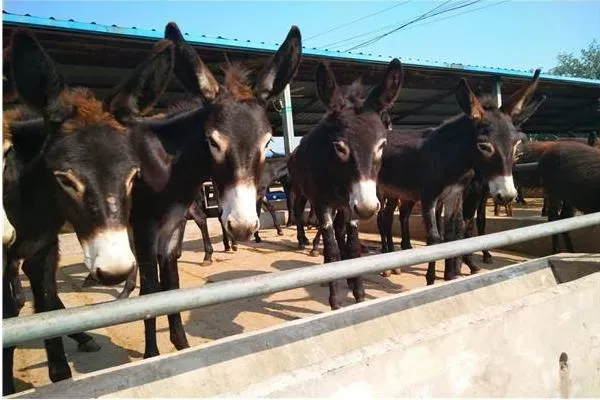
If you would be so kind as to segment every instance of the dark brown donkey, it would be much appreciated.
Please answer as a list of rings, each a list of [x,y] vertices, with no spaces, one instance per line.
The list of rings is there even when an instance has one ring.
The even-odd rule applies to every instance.
[[[557,143],[543,154],[538,163],[539,173],[544,191],[548,199],[548,221],[556,220],[573,216],[576,210],[586,213],[600,212],[600,149],[581,143],[564,141]],[[568,232],[562,234],[569,252],[575,252]],[[558,235],[553,235],[552,240],[552,251],[555,253],[559,251]]]
[[[460,238],[463,232],[462,195],[465,188],[470,182],[476,170],[488,183],[491,195],[499,202],[505,203],[513,200],[516,194],[512,176],[512,168],[515,149],[520,136],[512,121],[523,111],[524,105],[536,88],[540,71],[537,70],[531,82],[517,92],[500,108],[490,99],[479,99],[470,89],[465,79],[461,80],[456,93],[458,103],[464,113],[439,126],[422,138],[408,140],[395,135],[388,135],[388,145],[384,150],[382,166],[379,176],[378,188],[384,197],[412,201],[421,201],[428,245],[441,242],[442,236],[436,222],[436,206],[442,201],[445,211],[443,237],[448,241]],[[454,258],[446,260],[444,276],[447,280],[454,279],[459,266],[459,259]],[[430,262],[426,276],[427,284],[433,284],[435,279],[435,262]]]
[[[301,36],[297,27],[292,27],[287,37],[273,57],[250,79],[249,72],[235,66],[226,66],[224,84],[220,85],[192,47],[186,44],[180,31],[173,22],[166,26],[165,36],[174,42],[176,59],[174,71],[180,82],[199,99],[194,103],[180,106],[177,110],[162,118],[136,122],[143,138],[148,130],[159,146],[164,148],[170,160],[166,166],[155,171],[163,180],[152,186],[140,181],[133,189],[132,222],[136,255],[140,271],[141,295],[178,288],[177,249],[180,228],[186,212],[202,183],[210,179],[215,183],[223,209],[221,219],[229,236],[240,241],[248,240],[260,226],[255,208],[258,182],[265,160],[265,151],[271,136],[271,130],[266,113],[267,101],[281,93],[294,76],[301,58]],[[183,328],[180,313],[168,315],[171,341],[178,350],[189,346]],[[145,319],[145,358],[158,355],[155,318]]]
[[[294,195],[294,210],[300,244],[307,244],[303,226],[303,216],[306,200],[310,201],[315,210],[324,243],[324,262],[360,257],[360,245],[358,239],[358,220],[369,218],[377,212],[380,206],[376,194],[376,179],[380,166],[382,152],[386,142],[386,126],[382,123],[380,112],[391,107],[399,94],[403,79],[402,64],[395,58],[389,65],[381,84],[375,87],[367,98],[363,96],[363,86],[357,81],[344,92],[337,84],[333,73],[327,64],[319,63],[316,73],[316,86],[319,97],[328,110],[325,116],[301,141],[290,157],[288,164]],[[330,282],[330,293],[329,302],[332,309],[338,309],[341,305],[340,281]],[[348,280],[357,302],[363,301],[365,295],[361,276]],[[334,218],[337,209],[335,224],[337,228],[334,233]],[[347,232],[347,239],[343,233],[344,227]]]
[[[117,118],[111,104],[103,104],[87,89],[66,87],[53,62],[32,36],[19,30],[12,35],[11,73],[20,99],[43,117],[18,123],[19,118],[4,122],[5,131],[10,128],[13,146],[7,158],[7,172],[4,177],[4,204],[6,212],[16,229],[16,241],[7,253],[8,260],[24,259],[23,270],[30,280],[36,313],[65,308],[57,294],[56,271],[58,260],[58,233],[66,220],[71,223],[83,248],[85,265],[99,282],[110,285],[122,282],[132,271],[135,259],[129,245],[127,230],[130,211],[132,186],[142,165],[131,142],[130,129]],[[165,42],[157,46],[153,55],[142,64],[117,94],[125,106],[120,108],[120,115],[126,117],[150,106],[168,83],[173,63],[173,44]],[[72,376],[64,352],[62,337],[44,340],[48,360],[50,380],[57,381]],[[4,349],[3,376],[3,392],[13,392],[12,367],[14,347]],[[14,317],[17,312],[7,279],[3,279],[3,317]],[[96,350],[100,347],[85,332],[68,336],[78,341],[83,350]],[[149,147],[141,141],[137,144],[148,153]]]

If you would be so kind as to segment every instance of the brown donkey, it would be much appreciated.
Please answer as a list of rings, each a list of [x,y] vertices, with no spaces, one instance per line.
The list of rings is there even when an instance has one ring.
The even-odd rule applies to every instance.
[[[98,100],[88,88],[67,88],[53,61],[28,32],[18,31],[12,35],[10,69],[18,97],[41,117],[37,118],[19,113],[4,113],[3,120],[6,135],[9,129],[12,136],[12,148],[6,159],[3,200],[6,212],[16,230],[16,240],[6,255],[6,261],[23,259],[23,270],[31,283],[36,313],[65,308],[57,293],[56,272],[58,261],[58,233],[66,221],[72,224],[83,249],[85,265],[99,282],[109,285],[121,282],[134,270],[135,259],[129,245],[127,229],[131,205],[131,192],[142,164],[131,141],[131,129],[117,116],[113,107]],[[118,115],[125,117],[151,106],[167,85],[173,66],[173,45],[163,41],[155,49],[155,53],[138,67],[117,93],[125,105]],[[44,340],[52,382],[71,377],[61,337]],[[3,277],[3,318],[17,316],[18,310],[6,272]],[[14,392],[12,376],[13,346],[3,350],[3,393]],[[92,351],[99,348],[90,335],[83,333],[68,335],[77,341],[83,350]]]
[[[564,141],[557,143],[543,154],[538,163],[539,173],[544,191],[548,199],[548,221],[556,220],[573,216],[576,210],[586,213],[600,212],[600,149],[581,143]],[[575,252],[568,232],[562,234],[569,252]],[[559,251],[558,235],[552,235],[552,250],[554,254]]]
[[[210,179],[216,185],[223,210],[221,220],[229,236],[238,241],[248,240],[259,227],[256,206],[257,187],[266,156],[265,151],[271,136],[271,128],[266,113],[267,102],[280,94],[296,73],[301,57],[301,37],[298,27],[292,27],[279,49],[255,75],[235,65],[226,67],[224,83],[220,84],[202,61],[194,48],[186,44],[176,24],[168,23],[164,35],[175,44],[175,74],[181,83],[198,98],[195,102],[178,107],[163,118],[136,121],[141,137],[153,137],[156,146],[165,150],[167,163],[147,172],[158,177],[150,184],[139,181],[133,188],[132,222],[136,256],[140,273],[140,295],[179,288],[177,261],[180,232],[186,213],[202,183]],[[189,347],[180,314],[176,313],[168,316],[171,341],[177,349]],[[145,319],[145,358],[159,354],[156,338],[156,318]]]
[[[500,108],[490,99],[479,99],[470,89],[465,79],[461,80],[456,93],[458,103],[464,113],[431,130],[425,137],[402,138],[398,135],[388,135],[388,145],[384,150],[382,166],[379,176],[378,188],[384,198],[397,198],[411,202],[421,201],[428,244],[440,243],[442,235],[436,221],[436,206],[442,201],[445,212],[443,237],[447,242],[463,236],[462,197],[465,187],[469,184],[476,170],[488,183],[492,197],[503,204],[512,201],[517,194],[512,177],[512,167],[516,146],[521,136],[513,123],[523,111],[525,103],[535,91],[540,71],[536,70],[532,81],[518,91]],[[454,279],[459,266],[459,258],[447,259],[444,275],[445,280]],[[426,276],[427,284],[433,284],[435,279],[435,262],[430,262]]]
[[[327,109],[325,116],[301,141],[290,157],[288,164],[294,195],[294,210],[298,232],[298,239],[301,245],[308,243],[303,229],[303,214],[306,201],[310,201],[315,210],[324,243],[324,262],[360,257],[360,247],[358,239],[358,220],[372,217],[378,210],[380,205],[376,195],[376,179],[381,163],[381,157],[386,141],[386,128],[379,114],[392,106],[399,94],[403,79],[402,64],[395,58],[389,65],[381,84],[375,87],[365,99],[363,86],[357,81],[344,91],[337,84],[333,73],[327,64],[318,64],[316,75],[317,93]],[[341,306],[340,281],[330,282],[330,293],[329,302],[332,309],[337,309]],[[361,276],[348,280],[357,302],[363,301],[365,295]],[[334,215],[336,228],[334,233]]]

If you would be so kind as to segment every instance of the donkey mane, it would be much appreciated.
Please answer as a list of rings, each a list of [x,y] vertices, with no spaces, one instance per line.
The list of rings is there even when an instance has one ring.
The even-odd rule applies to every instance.
[[[34,110],[24,105],[19,105],[19,106],[3,112],[3,141],[12,141],[12,137],[13,133],[12,127],[14,123],[22,121],[27,121],[35,119],[41,116]]]
[[[356,109],[360,109],[364,103],[365,99],[364,94],[364,87],[362,84],[361,78],[358,78],[349,85],[346,89],[345,97],[347,102],[352,107]]]
[[[103,103],[97,99],[92,91],[86,88],[74,88],[63,91],[58,99],[58,106],[65,109],[73,108],[73,113],[70,119],[68,119],[61,129],[61,133],[65,135],[74,133],[90,125],[105,125],[119,133],[126,133],[126,128],[117,121],[109,112],[105,111]]]
[[[244,67],[238,62],[229,63],[222,68],[225,77],[224,80],[224,85],[235,100],[240,101],[248,101],[256,98],[249,79],[250,71]]]

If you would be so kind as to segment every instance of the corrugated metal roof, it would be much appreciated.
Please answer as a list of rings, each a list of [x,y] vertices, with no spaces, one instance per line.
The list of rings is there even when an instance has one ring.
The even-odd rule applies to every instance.
[[[111,35],[150,40],[155,40],[163,38],[163,29],[139,29],[135,27],[122,27],[115,25],[107,25],[79,22],[71,19],[65,20],[32,16],[28,14],[20,15],[3,11],[3,23],[9,25],[27,26],[60,30],[77,31],[102,35]],[[453,63],[448,63],[399,57],[405,65],[414,67],[447,70],[458,72],[524,78],[531,78],[532,71],[509,69]],[[275,52],[280,44],[227,38],[185,33],[186,41],[194,45],[227,49],[234,49],[258,52]],[[306,56],[344,60],[367,63],[388,63],[393,57],[360,52],[345,52],[314,48],[308,48],[304,46],[302,53]],[[540,78],[543,80],[600,87],[600,80],[560,76],[547,74],[541,74]]]

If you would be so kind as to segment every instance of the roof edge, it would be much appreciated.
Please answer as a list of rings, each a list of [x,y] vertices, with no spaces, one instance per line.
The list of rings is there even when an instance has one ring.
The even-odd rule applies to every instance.
[[[122,27],[91,23],[78,22],[73,20],[63,20],[15,14],[3,10],[3,23],[9,26],[15,26],[51,29],[65,31],[73,31],[101,35],[119,36],[147,40],[158,40],[163,38],[162,30],[153,30]],[[459,73],[464,73],[526,79],[531,78],[533,72],[520,70],[488,67],[429,61],[413,62],[406,58],[399,57],[407,67],[430,69],[437,69]],[[254,42],[249,40],[228,39],[220,37],[215,38],[202,35],[191,35],[186,33],[184,36],[187,42],[193,45],[225,49],[248,50],[256,52],[273,53],[278,49],[279,43]],[[394,57],[361,53],[345,52],[303,47],[303,56],[309,57],[335,59],[342,61],[351,61],[375,64],[387,64]],[[600,87],[600,80],[553,75],[542,73],[539,78],[543,81],[594,86]]]

